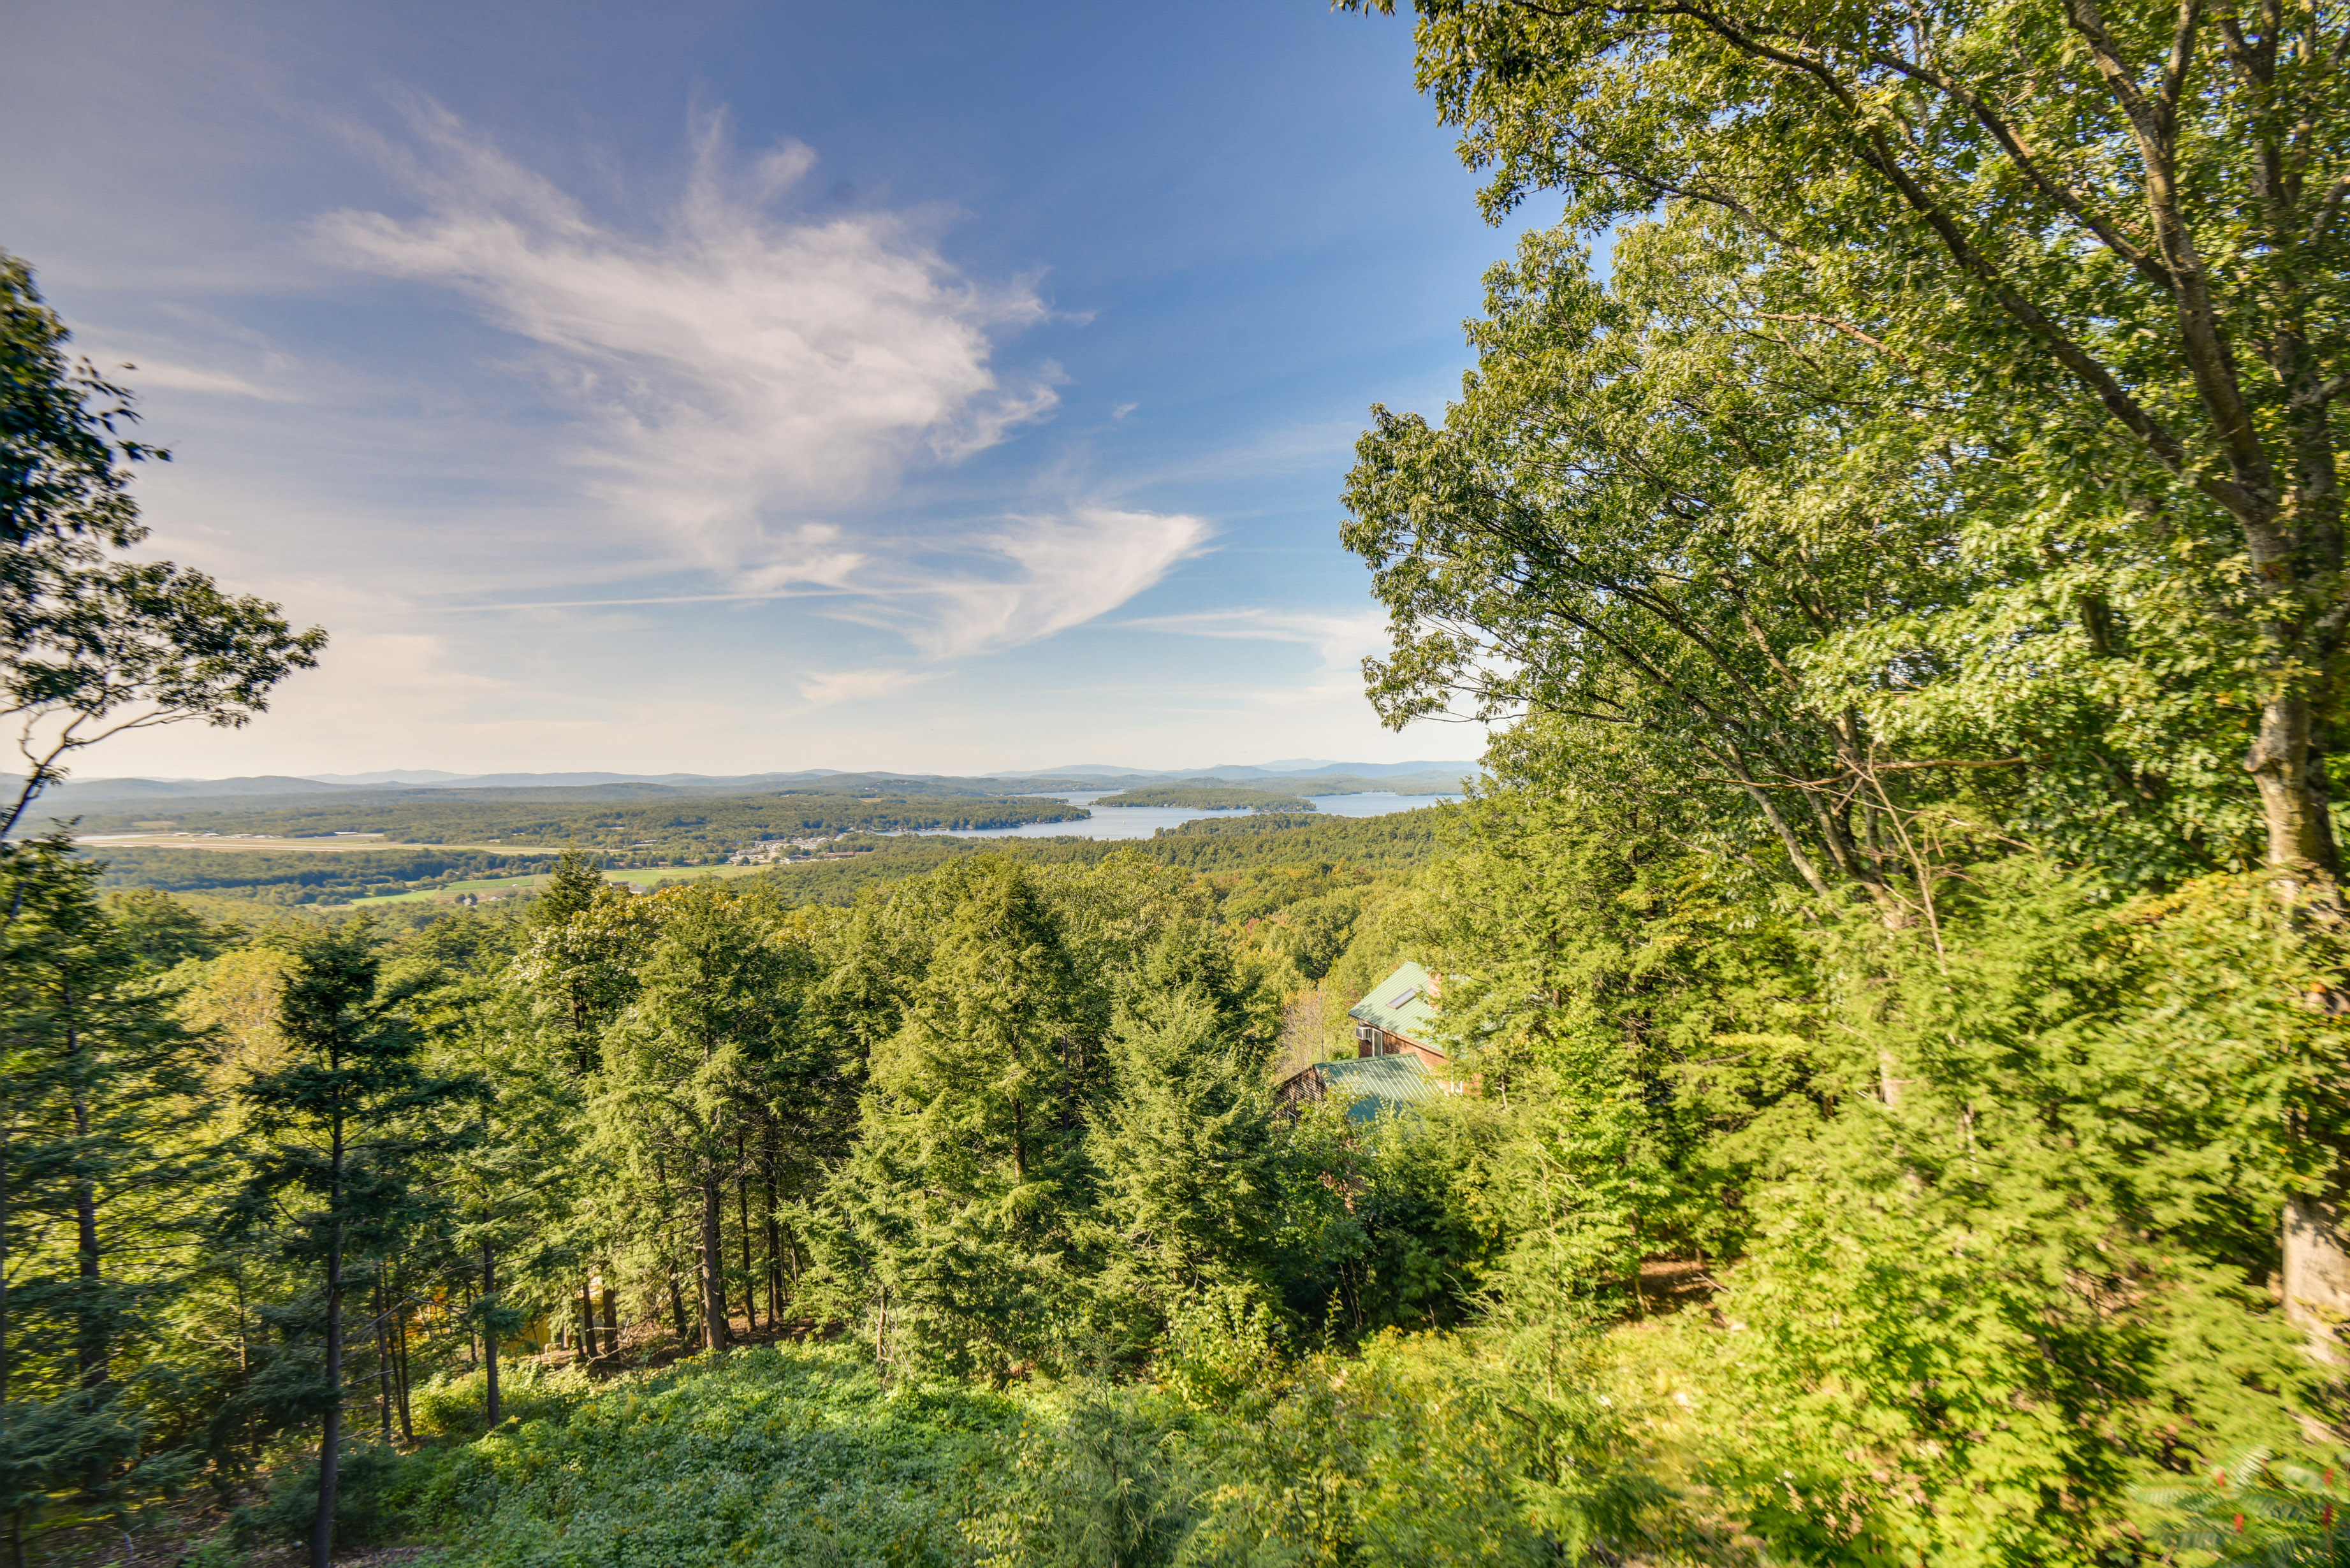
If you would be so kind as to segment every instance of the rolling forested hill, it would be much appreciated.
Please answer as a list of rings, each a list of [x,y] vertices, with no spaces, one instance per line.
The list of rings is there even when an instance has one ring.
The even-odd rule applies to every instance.
[[[1233,819],[1193,821],[1139,840],[1038,839],[980,840],[945,836],[887,841],[871,852],[846,859],[796,865],[770,874],[769,879],[789,903],[851,903],[858,890],[920,877],[952,860],[980,854],[996,854],[1032,864],[1097,863],[1119,854],[1135,855],[1199,874],[1233,873],[1281,867],[1347,867],[1378,874],[1404,871],[1432,857],[1438,847],[1437,812],[1422,809],[1363,819],[1260,814]]]
[[[1243,871],[1273,866],[1349,866],[1378,874],[1404,869],[1426,858],[1435,848],[1435,812],[1423,809],[1367,819],[1273,815],[1191,822],[1147,840],[975,839],[941,835],[851,837],[842,844],[849,857],[793,863],[761,876],[792,904],[847,904],[861,888],[904,881],[974,854],[995,853],[1033,864],[1092,864],[1124,852],[1201,873]],[[334,851],[187,849],[145,846],[99,846],[88,852],[105,866],[99,886],[109,890],[141,888],[285,906],[338,905],[390,894],[430,892],[461,882],[542,872],[553,858],[546,853],[387,846]],[[639,854],[610,858],[659,865],[663,856]],[[676,875],[691,878],[695,869],[681,854]]]
[[[98,885],[104,889],[147,888],[175,893],[256,899],[265,904],[299,905],[348,901],[373,894],[414,892],[470,879],[516,876],[546,868],[555,857],[550,854],[503,855],[487,851],[383,848],[320,852],[299,850],[218,851],[115,846],[90,852],[105,866]]]
[[[300,837],[380,832],[389,843],[478,845],[503,841],[535,846],[577,845],[607,851],[657,846],[677,853],[706,855],[764,839],[820,835],[975,829],[1084,819],[1085,810],[1058,801],[977,796],[796,793],[711,797],[659,785],[622,784],[537,790],[402,790],[235,801],[178,802],[80,815],[78,833],[118,833],[164,823],[184,831]]]

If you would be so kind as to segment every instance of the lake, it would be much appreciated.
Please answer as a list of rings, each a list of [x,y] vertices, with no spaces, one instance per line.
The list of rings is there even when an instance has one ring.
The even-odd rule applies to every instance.
[[[1159,829],[1207,817],[1223,818],[1248,815],[1246,812],[1214,812],[1194,808],[1155,806],[1097,807],[1092,804],[1113,790],[1033,795],[1025,798],[1057,800],[1093,809],[1092,818],[1084,821],[1030,824],[1008,828],[955,831],[954,837],[1045,837],[1067,836],[1104,839],[1149,838]],[[1375,816],[1461,798],[1458,795],[1399,795],[1389,791],[1310,796],[1323,815],[1336,817]]]

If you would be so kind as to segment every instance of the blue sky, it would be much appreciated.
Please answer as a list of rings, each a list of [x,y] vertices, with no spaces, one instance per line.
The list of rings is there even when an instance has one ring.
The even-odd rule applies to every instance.
[[[1459,327],[1513,237],[1482,225],[1448,135],[1412,88],[1408,22],[1332,15],[1315,0],[1139,5],[305,4],[78,3],[18,8],[0,66],[0,244],[26,256],[94,358],[133,362],[150,435],[177,454],[140,483],[156,551],[272,597],[335,636],[324,669],[296,679],[250,730],[130,736],[84,762],[83,775],[448,770],[894,768],[961,773],[1099,761],[1153,768],[1312,755],[1373,761],[1474,756],[1481,734],[1456,725],[1384,732],[1361,698],[1356,661],[1380,644],[1364,568],[1337,545],[1337,491],[1368,403],[1438,411],[1466,362]]]

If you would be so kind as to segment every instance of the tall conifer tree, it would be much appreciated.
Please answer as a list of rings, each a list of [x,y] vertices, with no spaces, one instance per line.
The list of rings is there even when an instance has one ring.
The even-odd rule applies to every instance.
[[[403,1009],[409,996],[382,983],[380,943],[362,918],[339,927],[288,938],[295,966],[286,981],[278,1026],[291,1052],[283,1064],[251,1075],[237,1090],[253,1112],[257,1140],[231,1225],[233,1231],[272,1231],[285,1253],[312,1282],[322,1359],[310,1401],[321,1422],[317,1507],[309,1546],[313,1568],[328,1568],[332,1554],[345,1392],[346,1299],[359,1260],[379,1260],[435,1219],[442,1204],[421,1168],[463,1142],[433,1117],[481,1091],[475,1080],[432,1076],[421,1061],[420,1032]]]

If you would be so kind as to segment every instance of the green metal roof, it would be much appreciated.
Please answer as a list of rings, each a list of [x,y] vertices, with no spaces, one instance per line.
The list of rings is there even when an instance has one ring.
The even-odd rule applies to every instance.
[[[1388,1055],[1333,1061],[1320,1064],[1318,1069],[1329,1094],[1348,1096],[1348,1120],[1364,1123],[1375,1119],[1383,1110],[1402,1109],[1419,1103],[1434,1101],[1446,1092],[1416,1054],[1405,1053]]]
[[[1432,1044],[1437,1014],[1430,1000],[1430,972],[1417,963],[1406,961],[1373,989],[1348,1012],[1351,1018],[1440,1050]]]

